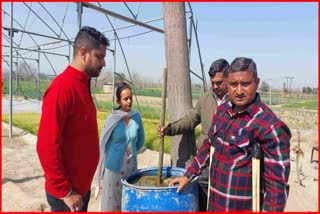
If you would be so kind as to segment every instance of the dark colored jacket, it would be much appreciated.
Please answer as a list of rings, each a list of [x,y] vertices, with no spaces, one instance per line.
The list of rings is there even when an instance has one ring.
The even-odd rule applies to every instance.
[[[174,122],[169,125],[168,134],[170,136],[188,133],[192,131],[201,123],[202,129],[199,137],[197,140],[197,150],[203,145],[203,141],[208,137],[208,131],[211,125],[213,116],[217,107],[217,102],[212,94],[212,90],[209,90],[203,94],[199,99],[195,107],[189,111],[189,113],[180,119]]]

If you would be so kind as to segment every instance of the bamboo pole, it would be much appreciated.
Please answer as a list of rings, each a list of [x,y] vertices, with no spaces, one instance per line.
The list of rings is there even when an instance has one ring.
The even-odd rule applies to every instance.
[[[255,143],[253,147],[252,169],[252,211],[255,212],[260,212],[260,160],[262,156],[261,148],[259,143]]]
[[[209,207],[210,195],[210,189],[211,183],[210,179],[211,169],[212,160],[215,148],[212,146],[210,148],[210,158],[209,167],[208,165],[209,169],[208,184],[208,192],[207,196],[208,194],[207,201],[207,211]]]
[[[256,168],[256,187],[257,191],[256,193],[257,201],[256,199],[257,203],[256,201],[257,212],[260,212],[260,159],[257,159]]]
[[[256,201],[257,197],[257,173],[256,169],[257,163],[255,158],[253,158],[252,161],[252,198],[253,196],[252,210],[253,212],[257,212],[257,208],[256,204],[257,205]]]
[[[161,108],[160,125],[162,128],[165,124],[165,119],[166,103],[166,99],[167,81],[167,68],[164,68],[163,70],[163,74],[162,93],[162,104]],[[161,184],[162,172],[163,161],[164,149],[164,137],[163,135],[160,139],[160,147],[159,154],[158,169],[158,173],[157,182],[159,186]]]
[[[300,177],[300,172],[299,163],[300,149],[301,151],[300,146],[300,131],[297,131],[298,135],[298,146],[297,151],[299,152],[296,152],[296,164],[297,180],[298,184],[302,186],[302,183]]]

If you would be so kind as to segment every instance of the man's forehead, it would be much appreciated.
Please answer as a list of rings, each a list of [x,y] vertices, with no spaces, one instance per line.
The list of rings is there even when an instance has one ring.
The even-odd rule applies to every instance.
[[[224,76],[222,72],[220,72],[215,75],[216,76],[211,77],[211,81],[222,81],[224,78]]]
[[[233,76],[253,76],[254,74],[255,73],[251,70],[246,70],[244,71],[235,71],[228,74],[228,77]]]
[[[105,46],[106,45],[100,44],[99,48],[94,48],[93,51],[104,54],[106,53],[107,47]]]

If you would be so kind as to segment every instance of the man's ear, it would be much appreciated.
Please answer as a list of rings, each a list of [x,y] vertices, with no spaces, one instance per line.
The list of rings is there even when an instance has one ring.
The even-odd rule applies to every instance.
[[[257,88],[259,87],[260,79],[261,78],[257,78],[256,80],[256,84]]]
[[[86,62],[87,56],[88,51],[87,50],[85,47],[81,47],[79,50],[79,54],[82,60],[82,61]]]

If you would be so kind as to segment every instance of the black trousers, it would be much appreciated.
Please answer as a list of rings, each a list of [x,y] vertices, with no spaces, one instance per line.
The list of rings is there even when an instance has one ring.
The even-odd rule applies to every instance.
[[[54,212],[69,212],[71,211],[67,205],[65,204],[63,200],[56,198],[48,193],[46,192],[47,201],[51,207],[51,211]],[[89,190],[87,194],[82,198],[83,200],[83,206],[80,212],[87,212],[89,200],[90,200],[91,190]]]
[[[208,191],[208,186],[209,172],[209,168],[207,167],[203,169],[202,170],[201,174],[198,178],[198,195],[199,207],[199,211],[203,212],[207,211],[207,207]]]

